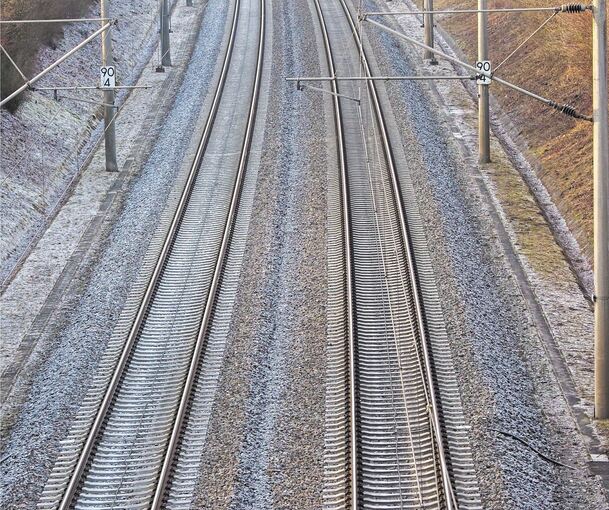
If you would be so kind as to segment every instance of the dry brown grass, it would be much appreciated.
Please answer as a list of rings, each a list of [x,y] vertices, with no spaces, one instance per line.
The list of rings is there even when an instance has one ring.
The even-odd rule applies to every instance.
[[[494,86],[492,92],[526,141],[541,167],[540,176],[587,255],[592,256],[592,124],[573,120],[549,109],[544,105],[505,88]],[[567,103],[587,114],[591,114],[591,16],[589,12],[584,14],[560,14],[555,18],[511,60],[503,66],[498,75],[557,102]],[[489,17],[489,36],[491,60],[496,65],[548,17],[548,13],[521,14],[494,14]],[[450,33],[471,61],[476,59],[477,26],[475,15],[454,15],[438,19],[439,23]],[[544,0],[497,0],[488,2],[490,7],[553,6],[561,3]],[[435,0],[434,8],[471,8],[477,5],[473,0]]]
[[[56,40],[63,35],[63,26],[59,24],[23,24],[21,25],[2,25],[0,40],[2,44],[25,75],[30,77],[36,69],[36,55],[42,45],[53,46]],[[47,19],[77,17],[87,11],[93,0],[1,0],[0,5],[0,18],[4,20],[17,19]],[[0,63],[1,82],[0,80],[1,97],[4,98],[25,82],[2,52]],[[9,109],[14,110],[18,104],[18,98],[7,105]]]

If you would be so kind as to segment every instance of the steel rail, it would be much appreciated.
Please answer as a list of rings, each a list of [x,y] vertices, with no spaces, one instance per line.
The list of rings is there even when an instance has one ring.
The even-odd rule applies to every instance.
[[[351,480],[351,510],[358,510],[358,487],[357,436],[357,413],[356,358],[355,324],[353,278],[353,262],[352,245],[350,235],[351,230],[347,168],[342,115],[338,89],[336,80],[332,80],[331,84],[333,95],[334,111],[338,144],[338,154],[339,158],[343,229],[344,233],[343,239],[345,258],[347,310],[347,339],[349,355],[349,375],[351,383],[349,387],[350,437],[350,444],[351,454],[350,458]],[[336,76],[335,65],[324,15],[319,0],[314,0],[316,9],[318,14],[326,52],[326,59],[331,75]]]
[[[193,188],[203,156],[209,140],[218,109],[233,51],[240,1],[236,0],[230,36],[221,73],[210,110],[198,148],[185,185],[160,253],[136,316],[105,394],[98,412],[92,425],[59,507],[60,510],[69,510],[79,484],[113,400],[144,320],[156,288],[162,274],[176,236]]]
[[[368,86],[373,102],[389,169],[394,197],[396,202],[399,222],[406,255],[417,318],[417,323],[423,351],[425,372],[431,403],[431,415],[441,471],[447,510],[452,510],[454,506],[454,495],[444,448],[434,382],[433,377],[426,329],[423,306],[421,300],[415,262],[406,220],[404,210],[402,195],[397,175],[397,171],[381,105],[379,100],[375,81],[366,81]],[[362,48],[363,56],[363,66],[367,76],[373,76],[363,48],[363,44],[356,26],[354,17],[345,0],[340,0],[351,27],[353,36],[358,46]]]
[[[222,236],[222,241],[214,270],[212,282],[209,289],[202,321],[200,326],[194,351],[170,439],[160,475],[151,510],[160,510],[164,500],[165,491],[171,475],[171,470],[175,455],[180,439],[194,383],[199,369],[201,356],[204,349],[221,280],[235,219],[237,214],[243,182],[248,161],[255,124],[263,65],[265,36],[265,0],[260,0],[260,28],[255,79],[244,139],[242,146],[236,180],[231,199],[230,207]]]

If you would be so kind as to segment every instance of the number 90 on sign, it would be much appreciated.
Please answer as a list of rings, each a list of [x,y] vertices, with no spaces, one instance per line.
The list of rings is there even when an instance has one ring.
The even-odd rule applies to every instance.
[[[475,66],[478,72],[476,77],[478,85],[488,85],[492,82],[491,73],[492,68],[490,61],[477,61]]]
[[[116,88],[116,74],[114,66],[102,66],[100,69],[100,84],[101,88]]]

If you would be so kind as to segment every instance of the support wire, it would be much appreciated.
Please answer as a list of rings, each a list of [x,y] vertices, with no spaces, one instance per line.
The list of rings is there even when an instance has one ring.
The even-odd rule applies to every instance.
[[[544,21],[541,25],[520,44],[504,59],[501,63],[497,65],[493,72],[495,72],[501,68],[511,57],[515,54],[527,43],[548,24],[559,12],[554,12],[551,16]]]

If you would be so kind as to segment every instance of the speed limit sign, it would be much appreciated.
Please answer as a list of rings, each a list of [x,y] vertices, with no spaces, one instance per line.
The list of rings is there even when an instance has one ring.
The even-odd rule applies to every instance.
[[[478,85],[488,85],[492,82],[491,73],[491,69],[492,69],[490,61],[477,61],[475,66],[478,72],[476,77]]]
[[[100,80],[101,88],[116,88],[116,74],[114,66],[102,66],[100,69]]]

